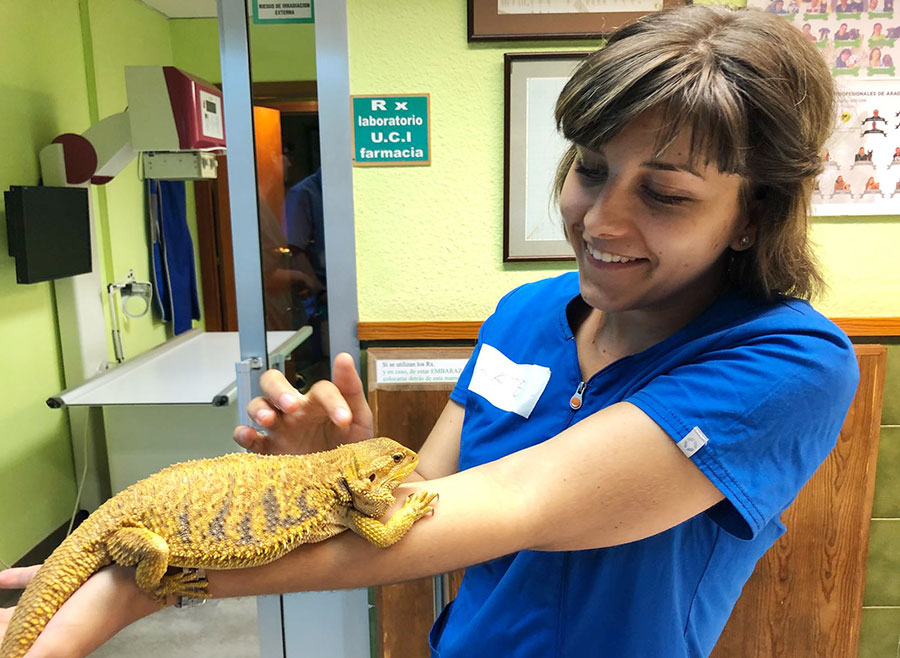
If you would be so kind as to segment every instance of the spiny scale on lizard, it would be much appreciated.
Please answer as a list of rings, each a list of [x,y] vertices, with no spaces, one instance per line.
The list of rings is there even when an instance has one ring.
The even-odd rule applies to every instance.
[[[267,456],[242,453],[175,464],[127,488],[100,506],[52,553],[23,593],[0,646],[0,658],[21,658],[56,611],[95,571],[112,562],[135,567],[136,584],[161,604],[170,596],[206,597],[206,581],[195,570],[249,567],[271,562],[301,544],[322,541],[349,528],[377,546],[386,547],[398,541],[416,521],[431,512],[435,495],[423,491],[409,497],[387,522],[379,521],[394,501],[393,490],[416,468],[417,454],[388,438],[377,438],[310,455]],[[167,573],[170,567],[187,567],[189,572]]]

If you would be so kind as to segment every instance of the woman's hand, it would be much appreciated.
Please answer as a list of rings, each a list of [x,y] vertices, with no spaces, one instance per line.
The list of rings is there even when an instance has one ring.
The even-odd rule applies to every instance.
[[[40,565],[26,567],[10,568],[0,571],[0,589],[14,589],[19,590],[24,589],[34,576]],[[0,608],[0,640],[4,637],[6,630],[15,608]]]
[[[24,658],[83,658],[122,629],[131,623],[158,610],[158,606],[135,585],[134,569],[117,566],[111,566],[100,570],[88,579],[63,605],[51,619]],[[15,589],[24,588],[37,571],[38,566],[0,570],[0,588]],[[5,633],[15,608],[0,609],[0,637]]]
[[[235,429],[234,440],[243,447],[260,454],[300,454],[332,449],[340,444],[368,439],[373,436],[373,417],[363,392],[362,384],[350,354],[342,353],[335,357],[332,375],[334,381],[317,381],[305,396],[300,394],[278,370],[269,370],[261,376],[260,383],[264,396],[252,400],[248,407],[249,416],[262,428],[262,432],[242,424]]]

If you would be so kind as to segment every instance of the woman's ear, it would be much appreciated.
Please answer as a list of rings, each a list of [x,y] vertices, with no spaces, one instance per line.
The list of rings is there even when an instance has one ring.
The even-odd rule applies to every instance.
[[[764,188],[761,187],[750,192],[750,197],[746,203],[741,219],[738,222],[732,239],[729,245],[732,250],[737,252],[749,250],[756,242],[757,234],[758,218],[763,209],[765,194]]]
[[[729,245],[732,250],[738,252],[745,251],[751,248],[756,242],[757,233],[756,224],[748,221],[737,233],[735,237]]]

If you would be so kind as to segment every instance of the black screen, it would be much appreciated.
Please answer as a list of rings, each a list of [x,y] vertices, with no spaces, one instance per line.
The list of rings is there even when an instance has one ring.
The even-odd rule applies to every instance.
[[[84,188],[52,187],[28,187],[12,186],[5,194],[9,251],[16,261],[16,274],[18,283],[34,283],[91,272],[91,257],[88,191]]]

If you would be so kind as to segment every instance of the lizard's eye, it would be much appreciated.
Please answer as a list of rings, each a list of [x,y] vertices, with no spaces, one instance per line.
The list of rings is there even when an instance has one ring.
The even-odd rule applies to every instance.
[[[399,463],[403,460],[403,455],[400,453],[396,453],[393,455],[393,459],[394,463]]]
[[[374,482],[376,479],[376,475],[377,474],[373,473],[371,474],[370,474],[369,478],[368,478],[370,482]]]

